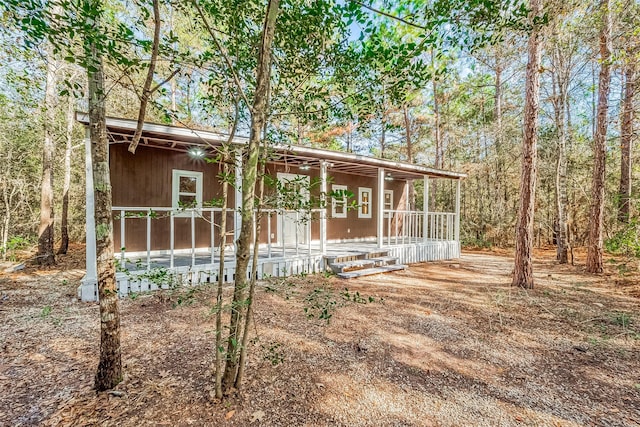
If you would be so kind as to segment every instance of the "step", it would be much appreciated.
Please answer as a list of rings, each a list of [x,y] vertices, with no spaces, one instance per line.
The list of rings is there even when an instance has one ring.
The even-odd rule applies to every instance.
[[[398,260],[398,258],[397,257],[389,256],[381,256],[383,257],[371,258],[367,258],[371,261],[373,261],[376,266],[392,265],[397,264]]]
[[[331,255],[325,255],[324,258],[327,264],[334,264],[341,263],[358,260],[366,259],[366,253],[345,253],[347,254]]]
[[[330,263],[329,266],[333,272],[337,274],[360,269],[371,268],[375,266],[375,262],[371,260],[365,259],[359,259],[338,263]]]
[[[398,264],[392,265],[382,266],[353,271],[347,272],[338,273],[337,276],[344,279],[348,279],[377,274],[390,272],[395,271],[403,270],[407,268],[407,265]]]
[[[376,250],[378,251],[374,251],[366,253],[366,257],[367,259],[378,258],[383,258],[388,256],[389,251],[387,250]]]
[[[342,263],[350,261],[370,259],[379,258],[383,258],[388,256],[388,250],[376,250],[378,251],[366,252],[349,252],[341,254],[333,255],[325,255],[324,258],[327,265],[333,264]]]

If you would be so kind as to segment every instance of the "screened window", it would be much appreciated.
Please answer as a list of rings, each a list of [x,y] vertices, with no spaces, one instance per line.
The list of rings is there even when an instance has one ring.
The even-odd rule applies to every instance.
[[[172,205],[173,209],[183,209],[201,207],[202,203],[203,176],[202,172],[178,170],[173,170],[172,185]],[[189,215],[188,213],[184,213],[181,215]]]
[[[371,218],[371,198],[372,192],[371,188],[359,187],[358,196],[358,206],[359,204],[358,213],[358,218]]]
[[[393,198],[393,190],[385,190],[384,193],[384,210],[392,210],[394,209]],[[389,212],[385,212],[384,216],[387,217],[389,216]]]
[[[332,191],[334,194],[332,198],[332,218],[347,218],[347,186],[343,185],[332,185]]]

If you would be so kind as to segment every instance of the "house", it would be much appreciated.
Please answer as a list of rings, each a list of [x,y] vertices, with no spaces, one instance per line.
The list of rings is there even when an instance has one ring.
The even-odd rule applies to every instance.
[[[280,189],[296,196],[293,202],[277,201],[263,208],[259,218],[254,215],[254,223],[260,222],[259,257],[257,272],[258,278],[324,271],[330,263],[363,259],[361,265],[391,260],[400,264],[455,258],[460,256],[460,181],[464,174],[354,154],[300,146],[276,146],[266,166],[267,174],[280,184]],[[215,201],[221,194],[220,163],[204,161],[229,139],[227,135],[145,122],[140,143],[134,155],[127,151],[137,123],[128,119],[107,118],[114,224],[114,247],[119,267],[117,278],[120,295],[169,286],[171,281],[192,284],[219,280],[219,226],[222,213]],[[421,211],[409,211],[408,190],[410,181],[422,180],[427,184],[433,177],[453,180],[455,191],[454,208],[449,212],[428,212],[428,202]],[[238,209],[241,202],[242,150],[248,141],[243,136],[231,140],[236,152],[233,167],[236,183],[230,190],[224,270],[224,281],[234,280],[235,263],[233,245],[239,234],[240,224]],[[81,300],[97,300],[92,170],[89,145],[87,140],[86,174],[87,240],[86,250],[87,272],[79,289]],[[77,121],[88,126],[88,115],[79,113]],[[429,200],[429,185],[424,185],[424,200]]]

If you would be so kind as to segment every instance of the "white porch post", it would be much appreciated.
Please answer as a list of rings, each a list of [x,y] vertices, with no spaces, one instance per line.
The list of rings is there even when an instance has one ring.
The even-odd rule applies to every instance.
[[[243,197],[242,190],[242,157],[243,151],[241,147],[238,147],[235,152],[235,200],[234,223],[234,249],[237,240],[239,239],[242,217],[241,219],[242,197]]]
[[[86,206],[85,210],[86,218],[86,273],[85,277],[82,281],[80,291],[80,297],[82,301],[93,301],[97,300],[97,271],[96,248],[95,219],[95,200],[94,193],[93,174],[90,133],[88,125],[85,129],[85,171],[86,193]]]
[[[429,220],[428,222],[429,206],[429,176],[424,176],[423,200],[423,240],[426,244],[429,238],[428,229]]]
[[[383,248],[383,239],[384,201],[384,185],[385,181],[384,168],[380,167],[378,170],[377,201],[377,244],[378,248]]]
[[[323,255],[327,254],[326,253],[327,221],[327,196],[326,198],[327,190],[327,162],[323,160],[320,163],[320,190],[321,194],[320,196],[321,200],[320,221],[320,250]]]
[[[455,211],[455,239],[458,243],[458,247],[460,247],[460,206],[461,184],[461,180],[459,177],[457,180],[456,194]]]

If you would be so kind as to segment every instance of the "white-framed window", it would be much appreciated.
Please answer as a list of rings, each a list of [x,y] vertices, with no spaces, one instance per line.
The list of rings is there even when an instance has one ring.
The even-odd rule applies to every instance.
[[[202,172],[180,170],[174,169],[172,175],[172,209],[181,209],[198,207],[202,207],[203,189],[203,176]],[[190,216],[188,212],[175,214],[177,216]]]
[[[332,192],[337,196],[336,192],[342,194],[342,197],[332,197],[332,209],[331,213],[333,218],[347,218],[347,195],[346,193],[348,189],[346,185],[332,185]]]
[[[393,202],[394,197],[393,190],[385,190],[384,193],[384,205],[383,209],[386,210],[393,210],[394,208],[394,200]],[[385,218],[389,216],[389,212],[385,212],[384,215]]]
[[[371,213],[371,209],[372,189],[364,187],[359,187],[358,192],[358,218],[370,218],[372,217]]]

